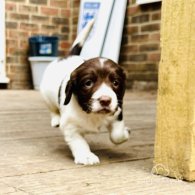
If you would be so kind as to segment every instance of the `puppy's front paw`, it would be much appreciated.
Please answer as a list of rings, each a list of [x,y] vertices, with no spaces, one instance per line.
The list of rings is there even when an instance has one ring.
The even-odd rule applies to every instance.
[[[113,130],[111,133],[110,137],[112,142],[115,144],[120,144],[128,140],[129,138],[130,130],[126,127],[121,131],[117,130]]]
[[[91,165],[95,165],[100,163],[100,161],[98,157],[94,154],[91,152],[87,153],[83,154],[84,153],[75,156],[75,161],[74,159],[75,164]]]

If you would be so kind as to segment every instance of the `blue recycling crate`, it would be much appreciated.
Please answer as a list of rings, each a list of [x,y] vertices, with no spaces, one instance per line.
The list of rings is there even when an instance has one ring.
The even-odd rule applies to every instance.
[[[54,36],[34,36],[29,38],[29,56],[57,56],[58,54],[58,37]]]

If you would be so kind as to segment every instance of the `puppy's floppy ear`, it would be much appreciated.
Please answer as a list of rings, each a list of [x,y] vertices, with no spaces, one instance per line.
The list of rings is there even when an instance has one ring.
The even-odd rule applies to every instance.
[[[127,71],[125,70],[120,66],[120,75],[123,81],[124,80],[125,82],[127,75]]]
[[[66,96],[65,100],[64,105],[66,105],[70,102],[73,91],[73,80],[70,79],[67,84],[65,91]]]

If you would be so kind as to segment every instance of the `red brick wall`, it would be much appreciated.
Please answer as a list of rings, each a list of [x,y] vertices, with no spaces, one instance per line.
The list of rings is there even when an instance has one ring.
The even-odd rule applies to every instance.
[[[128,86],[132,88],[136,88],[149,89],[157,87],[157,79],[158,65],[160,57],[160,30],[161,6],[161,2],[148,4],[144,5],[136,5],[133,0],[129,0],[127,9],[121,48],[120,59],[120,64],[127,70],[128,80]]]
[[[59,51],[60,55],[64,55],[67,51],[70,42],[71,36],[71,1],[69,0],[6,0],[6,27],[7,59],[7,63],[6,67],[8,76],[11,81],[8,88],[17,89],[21,89],[32,88],[31,74],[30,70],[30,66],[27,59],[28,45],[28,37],[39,34],[44,35],[56,35],[60,38],[59,47]]]
[[[78,19],[80,0],[7,0],[6,2],[7,52],[7,71],[8,75],[11,80],[9,88],[19,89],[24,88],[31,88],[32,86],[30,67],[27,60],[28,38],[33,35],[39,34],[50,35],[56,35],[60,37],[60,42],[59,47],[60,55],[64,55],[67,51],[69,47],[76,35],[76,31]],[[128,78],[128,88],[139,88],[143,89],[156,88],[157,78],[158,64],[160,56],[160,48],[159,43],[160,35],[159,31],[160,27],[160,15],[161,3],[155,3],[139,6],[135,4],[135,0],[128,0],[123,36],[120,55],[120,63],[127,72]]]

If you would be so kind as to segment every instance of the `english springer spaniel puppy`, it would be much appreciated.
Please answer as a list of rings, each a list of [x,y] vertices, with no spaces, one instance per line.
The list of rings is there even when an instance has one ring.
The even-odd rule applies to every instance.
[[[47,106],[51,113],[51,126],[55,127],[59,126],[64,135],[65,140],[70,148],[76,164],[92,165],[100,163],[99,158],[93,153],[92,153],[88,144],[84,138],[84,134],[91,132],[98,132],[105,129],[109,132],[111,141],[116,144],[122,143],[128,139],[129,135],[128,129],[124,124],[122,107],[123,105],[123,98],[125,91],[125,75],[121,67],[110,59],[99,57],[88,60],[85,60],[79,55],[83,45],[93,25],[94,21],[90,21],[78,36],[73,44],[70,54],[66,59],[56,60],[48,66],[44,74],[40,88],[42,94]]]

